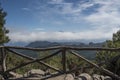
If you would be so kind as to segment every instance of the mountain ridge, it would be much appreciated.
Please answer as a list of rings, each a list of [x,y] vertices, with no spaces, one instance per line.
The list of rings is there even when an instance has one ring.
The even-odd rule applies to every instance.
[[[66,46],[79,47],[102,47],[104,44],[104,42],[98,43],[89,42],[88,44],[81,42],[57,42],[43,41],[35,41],[33,42],[32,42],[25,46],[25,47],[29,47],[40,48],[52,47],[57,46]]]

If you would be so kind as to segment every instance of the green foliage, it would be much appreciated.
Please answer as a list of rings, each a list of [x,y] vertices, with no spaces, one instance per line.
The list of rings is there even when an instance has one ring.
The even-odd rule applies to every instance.
[[[30,61],[30,60],[27,59],[17,55],[13,53],[7,52],[6,65],[7,63],[6,67],[7,65],[7,69],[10,69],[15,67],[19,65]],[[34,64],[30,64],[15,70],[14,72],[16,72],[22,74],[26,73],[27,72],[32,69],[39,69],[41,65],[40,65],[37,63],[32,63]]]
[[[9,40],[8,36],[5,34],[9,33],[9,30],[8,30],[4,27],[5,23],[5,18],[7,14],[8,13],[4,12],[2,8],[0,6],[0,45],[1,45],[8,42]]]
[[[117,74],[120,75],[120,61],[119,57],[120,59],[119,55],[120,57],[119,51],[99,51],[98,53],[97,51],[96,58],[97,63],[104,63],[103,67],[104,67]],[[117,32],[113,34],[113,36],[112,40],[107,40],[104,46],[102,47],[115,48],[119,48],[120,46],[120,30],[118,31]]]

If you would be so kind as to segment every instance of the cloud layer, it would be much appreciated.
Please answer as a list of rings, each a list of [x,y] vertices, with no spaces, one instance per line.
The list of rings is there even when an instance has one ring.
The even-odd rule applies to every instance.
[[[43,32],[45,31],[39,32],[33,32],[25,33],[17,32],[14,34],[15,33],[9,34],[9,35],[12,40],[12,41],[16,42],[20,42],[18,41],[23,42],[29,42],[42,40],[57,41],[77,41],[84,40],[88,40],[93,41],[91,40],[96,40],[105,39],[103,40],[108,39],[110,39],[112,35],[111,33],[115,31],[117,30],[115,30],[108,32],[104,31],[102,32],[98,30],[96,30],[92,31],[91,29],[91,31],[87,30],[89,31],[77,32]]]

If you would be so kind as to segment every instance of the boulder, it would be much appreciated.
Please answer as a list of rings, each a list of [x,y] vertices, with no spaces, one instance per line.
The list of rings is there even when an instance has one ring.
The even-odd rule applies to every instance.
[[[33,69],[29,71],[28,70],[27,75],[30,77],[39,77],[45,75],[45,72],[43,70],[37,69]]]
[[[105,80],[111,80],[113,79],[109,76],[105,76],[104,79]]]
[[[85,73],[83,73],[79,75],[77,80],[92,80],[92,78],[89,74]]]
[[[11,71],[10,73],[9,71],[9,76],[17,78],[24,77],[22,75]]]
[[[104,80],[104,76],[103,75],[93,74],[93,79],[96,80]]]
[[[63,75],[55,77],[48,79],[46,80],[74,80],[74,78],[72,74],[63,74]]]

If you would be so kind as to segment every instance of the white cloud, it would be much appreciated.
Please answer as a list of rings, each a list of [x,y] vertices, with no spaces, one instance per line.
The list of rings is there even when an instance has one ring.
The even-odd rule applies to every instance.
[[[98,8],[96,13],[92,13],[92,14],[85,17],[85,20],[95,27],[95,28],[99,27],[99,29],[102,29],[107,31],[111,31],[118,29],[116,30],[120,29],[119,24],[120,26],[120,16],[119,18],[120,14],[120,0],[113,0],[115,1],[111,0],[105,0],[107,1],[101,0],[94,0],[93,4],[98,4],[103,5],[99,8]],[[113,32],[110,33],[112,34]]]
[[[48,3],[55,4],[59,4],[63,2],[63,0],[52,0]]]
[[[53,40],[58,41],[62,41],[62,40],[66,41],[79,40],[93,40],[106,39],[110,39],[112,35],[111,33],[114,31],[110,32],[112,31],[109,32],[97,30],[92,31],[91,29],[91,31],[89,30],[86,31],[78,32],[43,32],[45,31],[39,32],[34,32],[24,33],[20,32],[14,33],[10,33],[9,35],[11,39],[11,41],[16,42],[29,42],[43,40],[48,40],[52,41]]]
[[[37,31],[43,31],[45,29],[43,28],[37,28],[33,30]]]
[[[119,15],[120,11],[120,0],[92,0],[92,1],[81,4],[81,3],[76,4],[77,6],[78,7],[73,7],[73,3],[67,3],[63,2],[59,4],[62,4],[62,11],[59,13],[67,14],[71,15],[68,17],[73,17],[74,19],[76,15],[76,19],[77,18],[77,16],[79,21],[79,17],[84,18],[88,21],[92,23],[100,22],[100,23],[104,23],[104,21],[106,21],[105,23],[107,22],[115,24],[118,24],[119,22],[120,17],[119,19],[120,13]],[[81,16],[83,10],[84,10],[93,6],[95,5],[100,5],[100,6],[96,11],[98,12],[93,12],[93,13],[87,16]],[[100,24],[102,25],[104,24]]]
[[[22,8],[22,10],[26,11],[30,11],[30,8]]]

